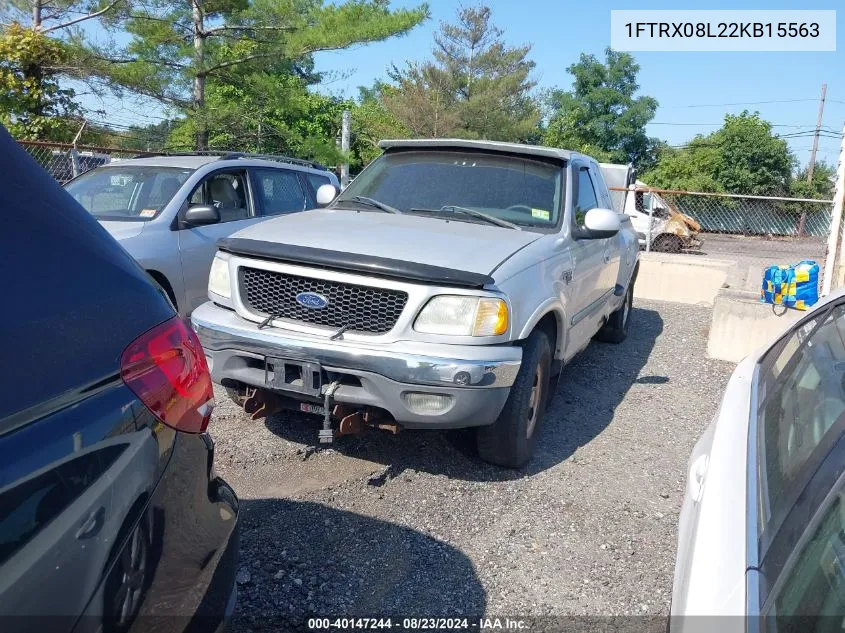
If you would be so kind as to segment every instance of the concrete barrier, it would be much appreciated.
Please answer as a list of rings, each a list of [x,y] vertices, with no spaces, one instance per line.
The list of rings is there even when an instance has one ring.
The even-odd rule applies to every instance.
[[[758,293],[734,289],[723,289],[718,292],[714,304],[711,325],[708,337],[707,352],[709,357],[732,362],[738,362],[760,347],[772,342],[787,329],[790,324],[804,316],[806,312],[774,306],[760,302]]]
[[[634,291],[634,298],[668,301],[684,303],[713,305],[717,294],[727,281],[729,274],[736,265],[735,261],[712,259],[708,257],[686,254],[648,253],[642,252],[640,258],[640,268]]]

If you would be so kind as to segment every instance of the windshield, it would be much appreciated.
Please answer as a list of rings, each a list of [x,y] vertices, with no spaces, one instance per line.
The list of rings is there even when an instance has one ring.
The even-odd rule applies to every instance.
[[[66,190],[88,211],[99,220],[146,221],[154,219],[172,198],[193,171],[192,169],[145,166],[125,166],[121,167],[106,167],[89,171],[66,185]]]
[[[451,219],[469,222],[488,223],[482,218],[460,212],[460,208],[482,213],[520,226],[539,229],[555,227],[558,222],[562,196],[562,166],[517,157],[488,153],[441,151],[405,151],[383,155],[353,181],[332,206],[353,203],[356,196],[372,199],[404,212],[441,214]]]

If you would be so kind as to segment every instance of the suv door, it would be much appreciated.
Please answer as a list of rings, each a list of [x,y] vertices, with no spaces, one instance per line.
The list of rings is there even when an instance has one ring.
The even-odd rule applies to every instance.
[[[570,223],[570,231],[573,236],[570,246],[573,268],[570,299],[570,322],[571,334],[568,338],[566,354],[567,358],[579,351],[585,338],[589,339],[594,333],[594,319],[589,318],[596,313],[601,304],[604,291],[601,285],[607,239],[577,239],[578,228],[583,227],[584,217],[587,211],[601,206],[587,165],[574,161],[572,174],[573,186],[572,198],[573,202]]]
[[[216,224],[193,227],[179,227],[179,249],[182,266],[185,291],[184,313],[188,314],[207,300],[207,287],[210,268],[216,249],[216,241],[261,220],[254,211],[253,198],[246,169],[221,169],[210,174],[199,183],[191,193],[180,217],[193,204],[213,204],[221,214],[221,221]]]
[[[622,254],[628,250],[623,232],[619,231],[615,236],[602,240],[604,244],[603,257],[603,264],[599,279],[599,297],[613,290],[618,282]],[[613,209],[611,197],[597,164],[593,163],[590,167],[589,174],[595,190],[598,206],[602,208]],[[623,222],[626,216],[620,214]]]

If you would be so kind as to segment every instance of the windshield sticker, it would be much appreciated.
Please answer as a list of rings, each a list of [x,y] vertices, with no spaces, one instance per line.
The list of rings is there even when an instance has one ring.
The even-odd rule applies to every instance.
[[[546,210],[532,208],[531,211],[532,217],[548,221],[550,218],[550,212]]]
[[[156,209],[143,209],[142,211],[141,209],[139,216],[142,217],[152,217],[156,215],[157,211]]]

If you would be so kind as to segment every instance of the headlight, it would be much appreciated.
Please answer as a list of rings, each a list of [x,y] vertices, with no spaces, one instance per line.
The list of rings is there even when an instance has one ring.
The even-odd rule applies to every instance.
[[[502,299],[465,296],[439,295],[429,300],[416,319],[413,329],[422,333],[467,336],[490,336],[501,335],[507,331],[509,318],[507,304]]]
[[[213,260],[210,271],[208,287],[209,294],[217,295],[226,298],[231,298],[231,291],[228,259],[223,259],[218,253]]]

